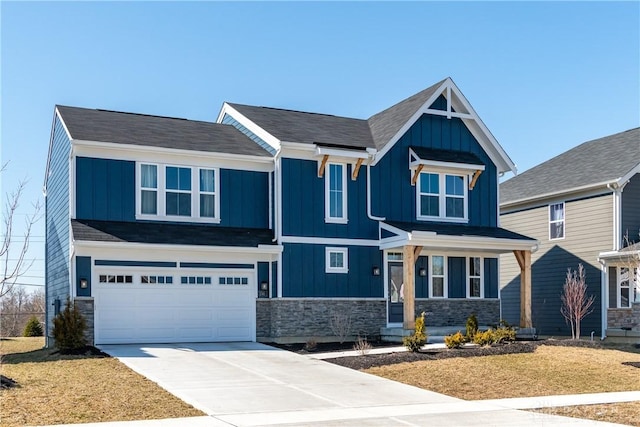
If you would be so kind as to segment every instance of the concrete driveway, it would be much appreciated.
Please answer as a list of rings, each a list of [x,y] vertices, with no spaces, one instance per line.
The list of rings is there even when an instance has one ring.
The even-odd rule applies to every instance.
[[[496,426],[571,425],[605,425],[588,421],[513,410],[499,406],[461,400],[377,377],[307,357],[256,343],[212,343],[207,344],[131,345],[104,345],[101,349],[117,358],[132,369],[155,382],[176,396],[207,413],[210,417],[206,425],[214,426],[303,425],[375,426],[472,425]]]

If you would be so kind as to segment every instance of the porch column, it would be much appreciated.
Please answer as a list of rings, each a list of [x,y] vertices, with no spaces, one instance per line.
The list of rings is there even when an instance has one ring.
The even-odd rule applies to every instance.
[[[404,316],[403,329],[415,329],[415,263],[418,256],[422,249],[422,246],[415,246],[405,245],[403,248],[403,286],[404,290],[403,295],[403,306]]]
[[[520,328],[532,328],[531,305],[532,305],[531,294],[531,251],[525,250],[515,250],[514,254],[519,265],[521,272],[520,283],[521,281],[520,292],[520,304],[521,308],[520,313]]]

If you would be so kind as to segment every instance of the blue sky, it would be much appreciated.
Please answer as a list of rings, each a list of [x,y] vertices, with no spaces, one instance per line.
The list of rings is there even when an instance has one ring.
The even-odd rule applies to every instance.
[[[636,127],[640,124],[640,2],[357,2],[301,3],[144,2],[1,2],[1,163],[10,162],[2,177],[2,195],[14,188],[22,177],[31,179],[19,213],[27,213],[31,202],[41,197],[54,104],[108,109],[214,121],[223,101],[227,101],[365,118],[450,75],[522,172],[582,142]],[[44,223],[39,222],[29,256],[37,261],[22,282],[43,284]]]

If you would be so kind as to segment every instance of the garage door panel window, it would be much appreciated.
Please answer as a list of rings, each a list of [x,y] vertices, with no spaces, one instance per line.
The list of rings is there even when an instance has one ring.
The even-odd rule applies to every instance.
[[[248,285],[248,277],[219,277],[219,279],[218,283],[221,285]]]
[[[133,276],[129,275],[101,274],[99,277],[99,283],[116,284],[133,284]]]
[[[166,276],[146,275],[142,275],[144,276],[140,276],[141,282],[143,284],[173,284],[173,276]]]
[[[211,285],[212,283],[212,278],[209,276],[181,276],[181,284],[185,284],[206,285]]]

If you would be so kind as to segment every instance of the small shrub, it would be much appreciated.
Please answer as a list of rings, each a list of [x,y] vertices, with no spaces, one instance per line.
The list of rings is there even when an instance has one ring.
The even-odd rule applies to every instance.
[[[488,330],[483,332],[481,331],[477,331],[475,335],[473,337],[473,342],[481,346],[487,346],[493,344],[493,341],[494,337],[491,329]]]
[[[80,312],[69,298],[67,298],[66,306],[64,310],[59,313],[53,320],[53,329],[52,331],[56,347],[63,352],[78,349],[86,346],[86,341],[84,334],[86,327],[86,323],[84,318]]]
[[[315,351],[317,348],[318,343],[317,342],[315,338],[311,338],[305,343],[304,348],[304,350],[311,352]]]
[[[366,338],[358,337],[357,341],[354,343],[353,348],[356,351],[361,355],[365,355],[369,353],[369,352],[372,348],[371,344],[368,342]]]
[[[466,334],[465,334],[467,341],[472,341],[474,337],[478,331],[478,322],[477,318],[475,314],[471,314],[467,319],[466,324]]]
[[[412,352],[416,352],[420,351],[421,347],[427,342],[427,338],[425,324],[425,313],[423,312],[420,316],[416,318],[415,323],[415,329],[413,334],[409,336],[403,338],[403,343],[406,348]]]
[[[450,349],[459,348],[463,346],[466,341],[466,337],[459,331],[454,334],[446,336],[445,337],[444,339],[446,347]]]
[[[503,325],[507,326],[501,326],[495,329],[493,333],[495,337],[494,338],[494,343],[510,342],[515,341],[516,335],[516,331],[505,323]]]
[[[24,337],[38,337],[43,336],[43,330],[42,326],[40,322],[36,316],[31,316],[28,321],[25,327],[23,334]]]
[[[352,328],[352,321],[351,314],[348,310],[344,309],[340,310],[338,309],[333,312],[331,317],[329,326],[332,331],[336,337],[338,337],[340,344],[344,343],[351,334]]]
[[[516,333],[512,328],[508,327],[501,326],[495,329],[491,328],[485,332],[479,331],[474,335],[473,340],[474,343],[483,346],[489,346],[509,341],[514,341]]]

